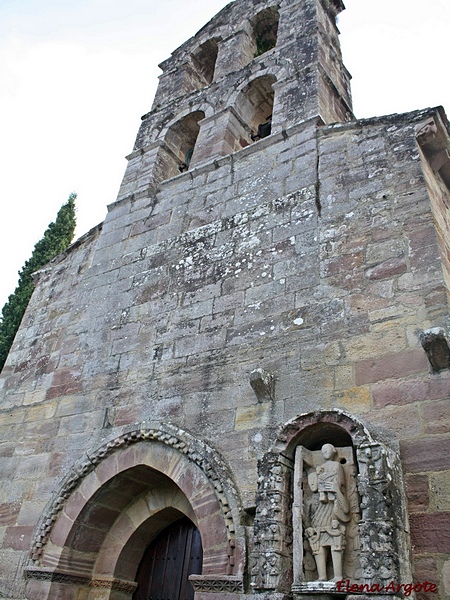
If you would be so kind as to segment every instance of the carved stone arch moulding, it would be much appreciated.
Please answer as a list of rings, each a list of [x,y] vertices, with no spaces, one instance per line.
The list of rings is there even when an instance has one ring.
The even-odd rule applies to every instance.
[[[203,571],[210,583],[222,587],[241,588],[246,556],[244,530],[240,524],[241,504],[227,467],[216,451],[187,432],[169,424],[144,422],[90,450],[73,466],[48,504],[39,522],[32,546],[29,565],[26,569],[27,578],[51,581],[66,581],[94,587],[106,587],[117,589],[124,585],[132,585],[132,579],[119,572],[117,566],[124,563],[124,546],[135,546],[131,532],[130,542],[108,549],[109,540],[118,540],[121,536],[113,531],[121,529],[121,520],[140,521],[145,531],[152,531],[146,523],[157,510],[166,518],[173,518],[173,514],[185,514],[192,519],[201,532],[204,554]],[[160,495],[165,484],[171,498],[165,504],[157,497],[150,506],[147,496],[141,502],[147,504],[147,513],[143,514],[132,503],[120,510],[117,517],[113,515],[111,523],[104,526],[105,530],[91,565],[80,540],[86,534],[83,515],[92,513],[97,507],[89,504],[96,494],[114,491],[111,484],[125,473],[129,473],[140,468],[138,475],[146,471],[161,479],[155,487],[155,496]],[[112,564],[97,576],[98,565],[103,561],[104,565]],[[195,586],[202,586],[202,576],[196,576]],[[81,580],[75,582],[74,576]]]
[[[379,592],[391,582],[408,582],[412,581],[410,550],[403,476],[398,451],[380,441],[355,417],[337,409],[319,411],[303,414],[289,421],[281,430],[271,449],[260,462],[254,533],[253,555],[251,562],[251,584],[254,590],[299,594],[318,593],[326,594],[338,591],[335,579],[347,579],[361,586],[362,591]],[[320,526],[321,516],[311,523],[312,504],[317,515],[323,515],[329,500],[330,507],[339,504],[346,514],[330,512],[329,521]],[[327,574],[325,578],[319,576],[319,554],[326,554]],[[320,475],[328,466],[332,482],[321,488]],[[342,563],[333,559],[340,555],[346,558],[341,573]],[[346,497],[340,497],[341,491]]]

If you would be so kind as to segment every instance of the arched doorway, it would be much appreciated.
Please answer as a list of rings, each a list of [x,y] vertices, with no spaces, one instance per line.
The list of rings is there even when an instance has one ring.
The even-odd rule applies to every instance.
[[[200,533],[191,520],[186,517],[177,521],[160,532],[147,548],[139,566],[136,579],[138,586],[133,596],[133,600],[194,600],[194,590],[188,579],[190,574],[200,574],[202,567],[202,547]]]
[[[163,531],[181,519],[188,518],[200,531],[203,553],[201,571],[195,573],[195,591],[219,587],[226,590],[241,590],[245,551],[245,539],[242,527],[236,522],[239,514],[238,500],[227,469],[214,451],[185,432],[168,425],[152,428],[143,423],[137,429],[112,439],[89,453],[89,459],[76,463],[42,516],[42,523],[32,549],[30,563],[27,567],[27,598],[40,600],[66,596],[68,592],[90,600],[132,600],[137,587],[136,575],[148,545]]]

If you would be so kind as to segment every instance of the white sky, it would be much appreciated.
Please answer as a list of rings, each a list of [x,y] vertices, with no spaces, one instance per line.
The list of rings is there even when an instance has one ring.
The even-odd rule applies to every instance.
[[[17,283],[17,273],[71,191],[77,192],[77,238],[104,219],[107,205],[115,200],[126,165],[125,156],[131,152],[142,114],[150,110],[160,71],[157,65],[182,43],[194,34],[226,4],[225,0],[71,0],[0,0],[0,171],[2,196],[0,203],[0,310]],[[347,8],[339,18],[344,61],[352,76],[354,110],[357,117],[367,117],[442,105],[450,112],[450,88],[447,61],[450,20],[450,0],[344,0]]]

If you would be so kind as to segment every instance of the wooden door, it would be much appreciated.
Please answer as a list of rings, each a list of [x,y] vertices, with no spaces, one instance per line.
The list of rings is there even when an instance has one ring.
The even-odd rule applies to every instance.
[[[145,551],[137,573],[138,586],[133,596],[133,600],[194,600],[194,591],[188,579],[189,574],[200,574],[202,566],[202,548],[200,535],[198,530],[188,518],[182,518],[163,530],[152,542]]]

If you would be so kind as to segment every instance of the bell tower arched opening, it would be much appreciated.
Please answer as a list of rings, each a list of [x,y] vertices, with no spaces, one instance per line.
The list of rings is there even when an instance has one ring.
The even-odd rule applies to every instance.
[[[211,38],[202,44],[192,52],[192,60],[200,82],[199,89],[208,85],[213,81],[216,61],[217,61],[218,51],[218,38]]]
[[[274,103],[274,93],[273,84],[277,81],[274,75],[265,75],[264,76],[254,79],[241,91],[236,100],[235,109],[240,118],[240,122],[245,123],[246,127],[239,131],[241,147],[268,136],[271,132],[272,115]]]
[[[259,12],[251,21],[253,31],[254,47],[254,56],[255,58],[267,52],[275,47],[277,42],[277,38],[279,18],[278,10],[274,7],[269,7]]]
[[[158,155],[158,159],[157,180],[162,181],[171,178],[189,169],[190,164],[200,129],[199,122],[206,117],[203,111],[196,111],[187,115],[172,125],[168,130]]]

